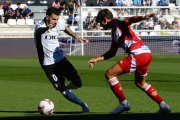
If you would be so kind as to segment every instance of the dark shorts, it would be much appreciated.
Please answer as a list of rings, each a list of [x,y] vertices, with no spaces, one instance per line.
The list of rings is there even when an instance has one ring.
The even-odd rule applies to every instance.
[[[63,58],[61,61],[55,64],[51,65],[45,65],[47,66],[43,65],[42,67],[46,74],[48,78],[56,89],[61,91],[65,91],[66,89],[65,83],[65,79],[69,80],[70,81],[75,85],[78,87],[80,87],[82,85],[80,77],[77,71],[74,67],[69,61],[67,58]]]

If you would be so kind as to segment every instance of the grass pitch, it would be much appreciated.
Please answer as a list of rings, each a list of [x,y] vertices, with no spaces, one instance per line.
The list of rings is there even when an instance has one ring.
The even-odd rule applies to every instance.
[[[31,116],[40,116],[37,110],[37,105],[40,100],[45,98],[49,98],[54,102],[55,106],[55,112],[53,116],[74,115],[74,114],[81,115],[81,109],[79,106],[72,103],[63,98],[63,97],[59,92],[55,90],[49,81],[46,77],[39,64],[37,58],[0,58],[0,117]],[[94,69],[89,69],[87,64],[88,60],[93,57],[67,57],[77,69],[82,79],[83,83],[83,87],[78,90],[72,90],[75,94],[81,98],[88,104],[92,114],[109,114],[112,109],[118,104],[118,101],[110,89],[107,82],[104,77],[105,71],[120,59],[119,56],[115,57],[115,58],[95,64]],[[149,83],[155,87],[166,102],[170,105],[172,109],[172,113],[180,113],[180,106],[179,102],[180,98],[180,55],[159,55],[157,56],[153,56],[153,61],[150,66],[147,81]],[[155,113],[158,109],[158,105],[154,102],[143,92],[136,87],[134,83],[134,74],[127,74],[119,78],[123,88],[126,96],[132,108],[130,112],[124,114],[148,114]]]

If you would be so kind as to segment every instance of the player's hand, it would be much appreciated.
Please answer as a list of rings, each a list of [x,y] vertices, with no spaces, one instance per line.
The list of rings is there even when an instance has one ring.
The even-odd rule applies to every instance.
[[[93,68],[93,66],[97,61],[98,60],[94,58],[88,61],[89,67],[89,68]]]
[[[80,36],[77,40],[82,43],[88,43],[90,41],[84,38],[80,38]]]
[[[50,28],[48,29],[52,29],[54,27],[53,23],[49,23],[47,26]]]

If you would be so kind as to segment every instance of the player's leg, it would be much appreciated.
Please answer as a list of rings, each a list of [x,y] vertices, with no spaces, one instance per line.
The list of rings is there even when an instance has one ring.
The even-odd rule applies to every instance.
[[[47,77],[49,79],[53,86],[56,90],[65,91],[67,89],[65,85],[65,78],[61,75],[57,75],[56,71],[55,73],[55,67],[57,66],[53,65],[49,65],[47,66],[42,66],[43,70],[44,70]]]
[[[159,104],[160,108],[163,112],[169,112],[171,111],[169,107],[163,100],[155,88],[151,85],[146,82],[146,78],[148,70],[148,67],[152,59],[152,58],[151,54],[141,54],[143,55],[138,55],[134,56],[134,58],[136,62],[135,80],[135,84],[140,88],[150,97],[156,102]]]
[[[77,89],[82,87],[82,82],[80,77],[77,71],[74,67],[69,61],[69,60],[65,58],[62,62],[61,60],[61,64],[63,64],[58,66],[60,67],[57,69],[61,69],[57,71],[61,71],[62,74],[63,72],[63,76],[67,78],[70,82],[66,85],[67,89]],[[61,66],[63,65],[63,67]],[[67,69],[64,69],[65,68]]]
[[[67,90],[62,92],[63,96],[68,100],[72,102],[81,106],[82,107],[82,111],[85,112],[90,112],[90,111],[86,103],[84,102],[73,93],[68,89]]]
[[[66,85],[67,89],[70,89],[68,90],[73,89],[78,89],[82,87],[82,82],[80,77],[76,69],[73,67],[74,70],[69,73],[71,74],[67,75],[67,78],[70,82]]]
[[[160,95],[154,87],[146,82],[145,80],[145,76],[141,76],[140,74],[136,73],[135,76],[136,85],[140,88],[153,100],[157,103],[158,103],[158,104],[160,108],[159,112],[166,113],[170,113],[171,111],[171,110],[168,104],[166,104]]]
[[[77,71],[71,63],[70,63],[66,58],[62,60],[60,64],[57,65],[57,75],[61,75],[58,73],[60,73],[69,80],[71,81],[70,84],[69,83],[67,87],[66,85],[66,90],[61,92],[63,93],[63,94],[65,98],[72,102],[73,102],[81,106],[83,111],[84,112],[88,112],[90,111],[86,103],[84,102],[68,89],[76,89],[82,87],[82,84],[81,79]],[[60,78],[60,76],[57,77]],[[64,69],[65,68],[67,69]]]
[[[124,92],[119,81],[117,77],[123,74],[124,74],[124,72],[122,68],[120,67],[118,63],[117,63],[115,64],[114,64],[111,68],[106,71],[105,76],[113,92],[118,99],[120,103],[112,112],[112,114],[114,114],[121,113],[125,111],[129,111],[130,109],[130,107],[127,100],[126,99],[125,94],[124,96]]]

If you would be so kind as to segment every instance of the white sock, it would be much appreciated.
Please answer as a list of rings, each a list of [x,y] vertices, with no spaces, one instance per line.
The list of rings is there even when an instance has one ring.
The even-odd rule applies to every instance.
[[[125,100],[121,102],[121,104],[126,105],[128,105],[128,102],[125,98]]]
[[[158,105],[162,108],[167,105],[166,104],[164,101],[163,101]]]

